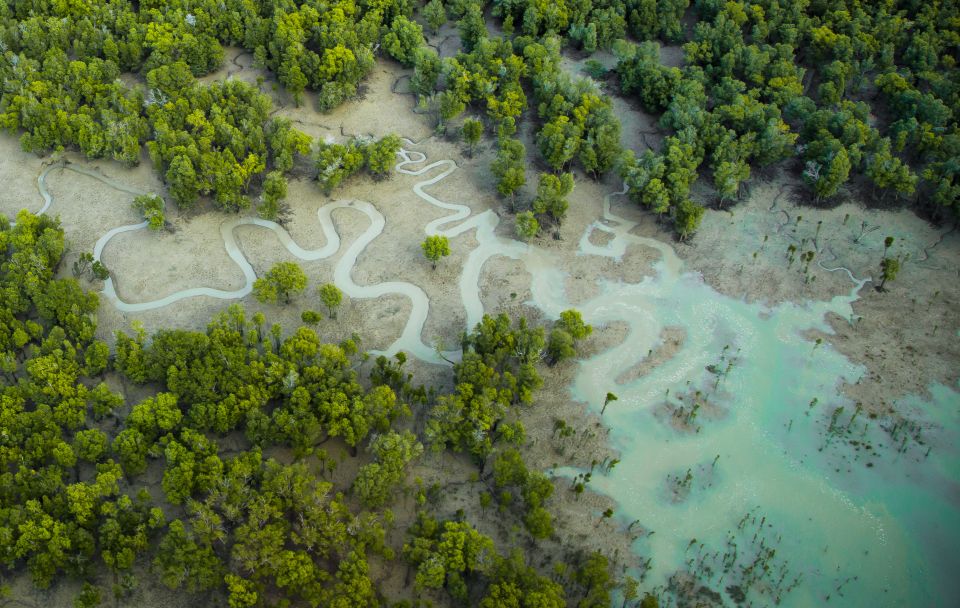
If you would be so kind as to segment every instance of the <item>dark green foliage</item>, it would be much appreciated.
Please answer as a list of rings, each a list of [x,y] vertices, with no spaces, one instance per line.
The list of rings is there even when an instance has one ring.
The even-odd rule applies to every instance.
[[[474,331],[462,337],[463,360],[454,366],[456,389],[454,394],[441,396],[429,415],[426,431],[427,441],[436,450],[448,445],[459,451],[463,449],[479,459],[485,459],[498,439],[522,439],[522,434],[505,429],[523,429],[503,422],[512,407],[529,404],[535,391],[541,386],[542,382],[534,364],[541,358],[545,344],[543,328],[531,328],[522,317],[514,327],[506,315],[491,317],[485,315]]]
[[[375,178],[382,179],[386,177],[396,162],[398,153],[401,147],[401,141],[399,137],[395,135],[387,135],[379,140],[366,145],[364,151],[366,158],[366,165],[367,169]]]
[[[287,180],[279,170],[275,170],[268,173],[264,182],[261,203],[258,207],[258,214],[261,218],[274,221],[280,220],[282,213],[282,201],[287,197]]]
[[[656,42],[616,45],[621,90],[635,95],[648,111],[662,113],[661,126],[675,131],[676,141],[693,149],[685,152],[694,171],[703,161],[709,166],[720,203],[739,198],[742,184],[750,179],[751,165],[765,166],[798,155],[802,160],[802,174],[816,200],[833,197],[863,174],[872,186],[870,196],[916,197],[921,206],[956,206],[954,173],[946,159],[955,153],[957,107],[956,59],[941,52],[948,35],[944,23],[958,15],[956,6],[925,5],[915,17],[926,24],[919,35],[905,35],[906,8],[887,4],[874,10],[854,3],[833,11],[818,3],[785,6],[781,3],[697,2],[700,19],[684,47],[685,66],[679,69],[661,65]],[[682,239],[694,230],[703,212],[688,200],[685,175],[673,180],[675,169],[669,158],[674,143],[666,141],[655,163],[645,156],[621,164],[632,197],[661,215],[669,212]],[[670,23],[682,3],[640,0],[630,3],[627,23],[640,38],[671,37],[680,32]],[[868,92],[872,82],[879,95]]]
[[[545,501],[553,494],[554,488],[550,480],[542,473],[528,470],[520,454],[516,449],[509,448],[497,455],[493,465],[494,489],[502,496],[504,489],[511,488],[518,489],[523,499],[524,511],[523,520],[526,528],[532,537],[539,539],[547,538],[553,534],[552,516],[544,507]]]

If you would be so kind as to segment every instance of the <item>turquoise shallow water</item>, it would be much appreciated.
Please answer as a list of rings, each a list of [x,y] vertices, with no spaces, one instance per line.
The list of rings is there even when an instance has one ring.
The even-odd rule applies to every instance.
[[[663,586],[676,571],[699,571],[701,580],[727,596],[723,589],[737,584],[754,605],[815,606],[952,606],[960,602],[956,548],[960,540],[960,471],[956,450],[960,395],[950,387],[931,386],[932,399],[905,398],[898,409],[909,412],[917,427],[895,429],[893,421],[870,420],[838,392],[842,382],[857,382],[865,370],[824,344],[819,346],[801,336],[808,329],[830,330],[823,317],[829,311],[848,319],[861,281],[851,282],[851,293],[827,301],[766,307],[723,296],[704,284],[697,274],[685,274],[666,254],[657,276],[637,285],[605,284],[601,295],[579,308],[591,324],[625,320],[632,329],[622,345],[582,362],[571,392],[598,411],[608,390],[619,395],[603,414],[621,461],[609,474],[594,474],[589,486],[616,499],[621,519],[646,532],[634,544],[639,554],[652,557],[644,582]],[[687,338],[674,358],[634,382],[617,386],[614,379],[654,348],[665,326],[683,326]],[[697,390],[704,404],[692,422],[676,425],[664,404],[690,409]],[[537,305],[553,313],[565,304],[544,293]],[[639,240],[618,230],[617,239]]]

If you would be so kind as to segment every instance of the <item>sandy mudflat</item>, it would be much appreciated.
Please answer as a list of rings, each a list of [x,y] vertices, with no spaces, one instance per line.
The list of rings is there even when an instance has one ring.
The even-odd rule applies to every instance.
[[[960,301],[957,264],[960,259],[960,234],[948,226],[935,227],[907,209],[879,210],[848,202],[831,209],[815,209],[801,203],[796,181],[779,172],[773,180],[756,182],[748,199],[726,211],[708,211],[699,233],[687,244],[678,246],[678,253],[717,290],[730,296],[774,304],[785,301],[822,300],[848,293],[854,285],[844,271],[828,272],[824,270],[845,267],[858,279],[875,278],[859,291],[860,299],[853,304],[854,319],[829,318],[835,333],[819,336],[853,361],[866,365],[867,373],[859,383],[844,390],[855,401],[876,412],[888,412],[894,400],[908,394],[926,394],[932,382],[956,387],[960,374],[960,347],[955,338],[960,327],[960,317],[956,313]],[[888,255],[902,257],[901,271],[895,281],[888,282],[884,293],[877,292],[884,239],[889,235],[896,239]],[[800,251],[816,251],[806,274],[798,258]],[[787,250],[790,245],[797,247],[796,259],[791,265]]]

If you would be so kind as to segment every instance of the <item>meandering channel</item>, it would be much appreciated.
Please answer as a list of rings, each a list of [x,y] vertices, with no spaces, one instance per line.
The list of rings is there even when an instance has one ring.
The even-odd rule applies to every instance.
[[[101,294],[119,310],[126,312],[141,312],[165,307],[185,299],[203,296],[226,300],[239,299],[251,293],[256,274],[237,242],[234,231],[241,226],[255,226],[272,231],[290,254],[301,261],[316,261],[331,257],[341,249],[341,241],[332,220],[333,211],[348,209],[364,214],[370,222],[362,234],[348,246],[334,268],[334,283],[351,298],[375,298],[387,295],[401,295],[411,300],[411,313],[399,338],[381,353],[389,355],[404,350],[425,361],[440,363],[458,358],[459,351],[438,353],[434,347],[423,342],[422,333],[429,311],[429,300],[422,288],[407,282],[393,281],[359,286],[351,276],[357,260],[367,246],[383,232],[386,219],[373,205],[363,200],[330,202],[317,210],[317,216],[326,244],[318,249],[304,249],[295,242],[284,228],[275,222],[251,217],[234,217],[223,220],[219,228],[226,252],[244,275],[244,284],[234,291],[201,286],[179,290],[164,297],[144,302],[126,302],[118,295],[114,277],[105,279]],[[492,210],[472,216],[470,206],[442,201],[423,190],[446,178],[458,168],[452,160],[440,160],[416,169],[409,167],[426,162],[426,154],[402,149],[396,171],[413,176],[437,173],[414,184],[413,190],[425,202],[451,213],[428,224],[424,229],[427,234],[441,234],[451,238],[474,229],[479,246],[468,255],[459,283],[462,300],[466,309],[468,327],[475,325],[483,315],[478,285],[483,264],[495,254],[519,258],[530,250],[525,244],[496,237],[495,231],[499,218]],[[149,193],[128,186],[85,167],[67,163],[59,163],[45,169],[38,178],[38,186],[44,201],[40,213],[47,212],[54,200],[45,181],[52,170],[60,168],[93,178],[117,190],[136,196]],[[98,239],[94,247],[93,258],[101,262],[105,248],[119,234],[148,229],[145,221],[113,228]]]

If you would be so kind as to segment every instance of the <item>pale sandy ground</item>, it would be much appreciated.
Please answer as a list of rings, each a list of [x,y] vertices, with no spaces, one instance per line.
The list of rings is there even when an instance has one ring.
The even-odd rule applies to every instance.
[[[676,248],[690,271],[701,272],[708,283],[724,294],[772,303],[827,298],[850,291],[852,284],[843,272],[829,273],[812,264],[807,283],[797,261],[788,269],[784,252],[791,242],[808,250],[819,218],[823,220],[816,255],[828,269],[843,264],[859,277],[877,275],[884,235],[903,237],[891,252],[912,255],[887,293],[879,294],[868,283],[853,309],[863,320],[831,319],[836,333],[823,339],[869,370],[863,382],[845,389],[853,398],[880,412],[898,395],[925,391],[932,381],[956,386],[958,369],[957,267],[960,237],[944,228],[933,228],[908,211],[879,211],[848,203],[831,210],[798,206],[790,178],[778,173],[767,181],[755,178],[750,197],[729,211],[709,211],[697,236]],[[425,223],[444,214],[412,194],[411,185],[423,178],[395,174],[383,183],[359,177],[327,198],[305,179],[291,181],[289,199],[293,213],[287,229],[304,248],[324,245],[315,210],[332,199],[370,200],[386,218],[386,231],[361,254],[352,276],[361,285],[394,279],[420,285],[431,299],[423,340],[454,345],[465,320],[456,282],[464,259],[476,243],[472,232],[451,240],[453,254],[432,271],[419,250]],[[197,213],[187,219],[169,210],[173,233],[131,232],[112,241],[104,254],[124,299],[144,302],[183,288],[203,285],[228,289],[239,287],[240,273],[223,252],[217,213]],[[545,387],[534,406],[522,414],[530,440],[524,451],[534,466],[574,465],[590,469],[591,462],[614,456],[606,447],[606,431],[598,417],[570,400],[567,388],[577,364],[569,363],[545,370]],[[261,89],[272,94],[279,113],[297,119],[297,126],[316,137],[395,133],[421,141],[432,133],[430,118],[412,113],[412,96],[391,92],[397,80],[410,72],[381,60],[366,84],[365,97],[324,116],[313,111],[311,96],[297,109],[265,79]],[[596,294],[599,280],[639,281],[651,274],[657,253],[634,245],[620,261],[575,256],[578,239],[600,214],[603,195],[619,188],[612,178],[599,185],[579,173],[568,217],[554,239],[549,229],[536,242],[551,251],[567,275],[565,286],[574,305]],[[91,179],[57,169],[48,180],[56,200],[49,213],[62,217],[71,247],[61,274],[109,228],[138,220],[129,206],[132,197]],[[619,566],[636,566],[623,521],[598,519],[610,501],[590,492],[577,499],[562,479],[550,506],[557,515],[557,538],[544,545],[557,556],[573,541],[619,556]],[[458,144],[435,138],[415,147],[428,155],[427,162],[453,158],[460,169],[428,191],[437,198],[468,204],[476,213],[491,208],[501,213],[500,236],[513,234],[513,218],[493,193],[488,165],[494,153],[492,140],[486,139],[472,158],[466,158]],[[389,296],[375,300],[346,300],[336,321],[324,320],[318,328],[326,340],[339,340],[359,332],[365,348],[385,348],[400,334],[411,309],[406,297]],[[107,302],[101,303],[99,336],[112,342],[112,333],[139,319],[150,332],[163,327],[202,328],[213,314],[231,303],[208,298],[193,298],[153,312],[122,314]],[[451,491],[440,507],[442,513],[464,508],[504,547],[520,541],[518,532],[506,528],[494,509],[480,514],[470,479],[471,465],[461,458],[438,465],[428,456],[414,472],[426,481],[462,481],[462,491]],[[14,137],[0,135],[0,211],[11,215],[18,207],[40,208],[36,179],[46,160],[21,153]],[[540,317],[528,305],[530,276],[517,261],[494,256],[481,273],[481,296],[487,312]],[[249,297],[241,301],[251,314],[259,309],[289,330],[297,326],[302,309],[321,309],[312,289],[329,280],[342,250],[327,260],[301,264],[310,277],[310,291],[289,307],[262,306]],[[270,232],[246,226],[236,231],[241,248],[259,275],[277,261],[291,259]],[[143,190],[163,191],[147,160],[132,171],[112,162],[88,162],[69,152],[65,157]],[[673,356],[685,338],[678,328],[665,328],[660,346],[617,381],[640,378]],[[649,216],[617,196],[613,213],[642,221],[636,232],[670,241],[673,237]],[[651,118],[618,102],[627,143],[635,146],[642,129],[655,129]],[[598,327],[584,346],[586,354],[598,352],[625,339],[624,324]],[[232,49],[219,76],[257,81],[250,55]],[[366,217],[343,209],[333,215],[345,248],[366,228]],[[518,198],[520,208],[531,200],[536,184],[535,150],[528,130],[523,134],[531,160],[527,186]],[[450,382],[443,369],[413,361],[409,367],[422,382]],[[563,442],[552,438],[553,420],[561,418],[580,432]],[[66,590],[55,594],[28,594],[35,604],[66,605]],[[402,586],[406,573],[380,571],[386,589]],[[862,220],[881,227],[853,244]],[[187,605],[167,595],[157,595],[154,605]],[[396,536],[410,521],[412,502],[410,510],[398,515]],[[595,230],[590,239],[602,244],[605,234]]]
[[[960,259],[960,234],[951,226],[933,226],[907,209],[883,210],[869,208],[849,201],[830,209],[810,207],[797,181],[779,170],[770,179],[757,179],[747,200],[726,211],[708,211],[700,231],[690,242],[677,247],[691,268],[701,271],[706,281],[718,290],[733,297],[764,301],[773,304],[787,300],[824,299],[849,293],[853,285],[844,271],[826,272],[817,262],[826,268],[846,267],[858,278],[876,278],[859,291],[860,298],[853,305],[855,319],[829,318],[834,334],[818,336],[852,360],[866,366],[867,373],[858,384],[844,388],[847,395],[873,413],[890,413],[893,400],[908,394],[927,395],[931,383],[940,383],[956,388],[960,373],[960,346],[955,338],[960,330],[958,270]],[[889,255],[903,258],[898,279],[887,283],[885,293],[877,292],[885,236],[896,238]],[[806,280],[798,259],[790,266],[786,249],[792,244],[804,251],[817,251],[809,272],[812,281]],[[867,233],[856,242],[866,221]],[[817,236],[817,222],[822,222]]]

